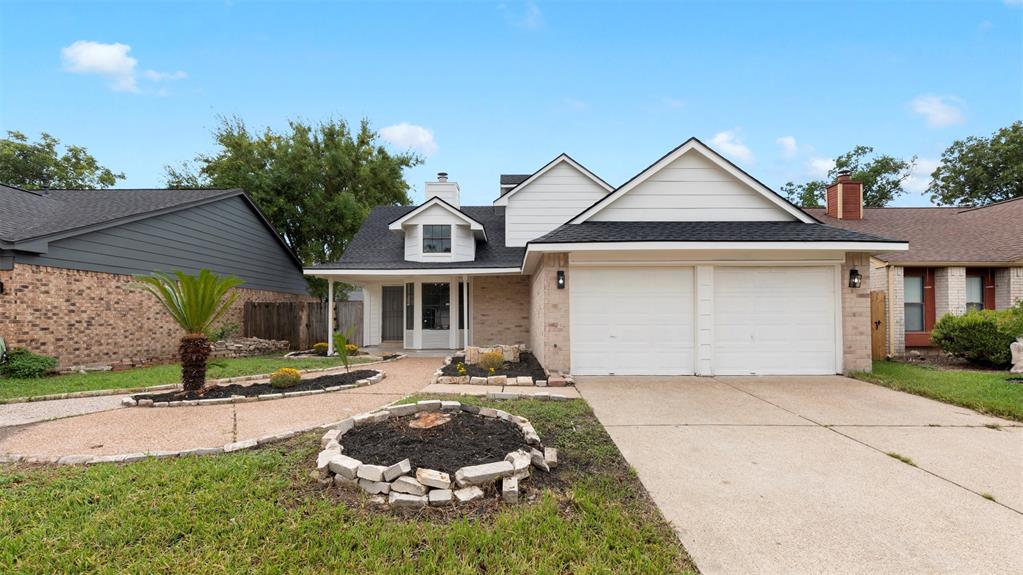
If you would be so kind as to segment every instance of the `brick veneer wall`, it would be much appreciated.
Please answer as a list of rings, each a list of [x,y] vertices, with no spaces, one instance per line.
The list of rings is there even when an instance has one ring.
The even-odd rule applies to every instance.
[[[900,266],[892,266],[891,287],[889,304],[890,318],[890,335],[891,339],[889,349],[893,355],[903,355],[905,351],[905,330],[904,268]]]
[[[12,270],[0,271],[0,279],[5,285],[5,293],[0,296],[0,334],[11,347],[24,347],[34,352],[57,357],[61,367],[96,364],[123,367],[174,359],[182,332],[163,307],[149,294],[129,287],[132,276],[31,265],[16,264]],[[313,296],[239,288],[240,296],[222,321],[242,324],[244,303],[248,301],[316,301]]]
[[[570,372],[570,352],[569,295],[571,288],[571,276],[569,271],[567,254],[545,254],[539,267],[531,279],[531,318],[530,345],[537,357],[548,370]],[[566,278],[566,289],[557,289],[556,274],[558,270],[564,271]]]
[[[1015,267],[1013,268],[997,268],[994,275],[995,285],[995,305],[996,309],[1005,309],[1013,306],[1018,301],[1023,299],[1023,267]]]
[[[935,319],[939,320],[946,314],[961,315],[966,312],[966,267],[945,267],[936,269],[934,279],[935,307]]]
[[[479,346],[526,344],[530,343],[530,288],[528,276],[518,275],[514,276],[485,276],[472,279],[472,336],[473,344]]]
[[[864,254],[847,254],[845,263],[842,267],[842,301],[843,361],[844,371],[870,371],[872,366],[871,351],[870,298],[868,285],[871,286],[869,256]],[[864,276],[860,288],[849,288],[848,284],[849,270],[854,267]]]

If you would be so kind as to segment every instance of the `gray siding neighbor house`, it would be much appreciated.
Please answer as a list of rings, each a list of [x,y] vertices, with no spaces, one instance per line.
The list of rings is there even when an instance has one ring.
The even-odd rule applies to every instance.
[[[174,358],[180,331],[151,297],[131,287],[132,274],[178,271],[193,273],[205,268],[220,274],[233,274],[245,282],[239,289],[239,301],[225,322],[241,324],[241,308],[245,301],[311,301],[299,261],[242,190],[64,190],[30,191],[0,184],[0,335],[10,345],[58,357],[63,367],[94,364],[121,366]]]

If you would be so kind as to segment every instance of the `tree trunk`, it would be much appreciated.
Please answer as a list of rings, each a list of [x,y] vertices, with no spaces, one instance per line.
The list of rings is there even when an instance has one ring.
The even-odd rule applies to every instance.
[[[211,352],[210,342],[204,334],[188,334],[181,339],[179,349],[182,371],[182,383],[184,391],[200,391],[204,386],[208,359]]]

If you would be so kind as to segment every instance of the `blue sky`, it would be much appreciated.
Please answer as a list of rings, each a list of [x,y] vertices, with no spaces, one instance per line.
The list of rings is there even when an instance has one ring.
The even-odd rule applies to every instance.
[[[287,119],[367,118],[402,150],[412,146],[426,156],[425,164],[406,173],[419,202],[423,182],[437,171],[447,171],[462,187],[463,203],[486,204],[497,195],[499,173],[530,173],[564,151],[616,186],[692,135],[699,137],[776,190],[787,180],[802,181],[827,169],[827,160],[861,143],[900,157],[919,156],[920,167],[900,205],[926,205],[919,193],[942,150],[956,138],[989,134],[1023,116],[1023,0],[979,2],[610,3],[544,2],[374,3],[234,2],[60,2],[0,2],[0,129],[37,134],[46,130],[66,142],[84,145],[104,164],[127,175],[123,187],[162,186],[163,168],[212,149],[211,131],[220,115],[238,115],[252,127],[285,127]]]

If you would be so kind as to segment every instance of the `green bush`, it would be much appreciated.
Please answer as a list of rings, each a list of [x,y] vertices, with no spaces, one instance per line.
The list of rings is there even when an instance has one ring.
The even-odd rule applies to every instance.
[[[313,350],[317,355],[326,356],[328,349],[328,343],[324,342],[318,342],[313,345]]]
[[[301,375],[299,371],[292,368],[281,368],[271,373],[270,384],[273,388],[284,389],[296,386],[301,380]]]
[[[1009,310],[988,310],[972,311],[961,316],[945,315],[936,323],[931,333],[932,343],[945,352],[979,365],[994,367],[1007,367],[1011,362],[1010,344],[1023,336],[1023,306],[1019,305]]]
[[[212,341],[222,341],[231,338],[240,331],[240,325],[232,322],[233,323],[225,323],[216,328],[211,329],[206,335]]]
[[[479,365],[485,369],[492,370],[502,369],[504,362],[503,354],[500,352],[487,352],[480,355],[479,361]]]
[[[53,357],[35,354],[23,348],[13,348],[8,353],[8,363],[0,365],[0,375],[11,378],[40,378],[55,370],[57,366],[57,360]]]

